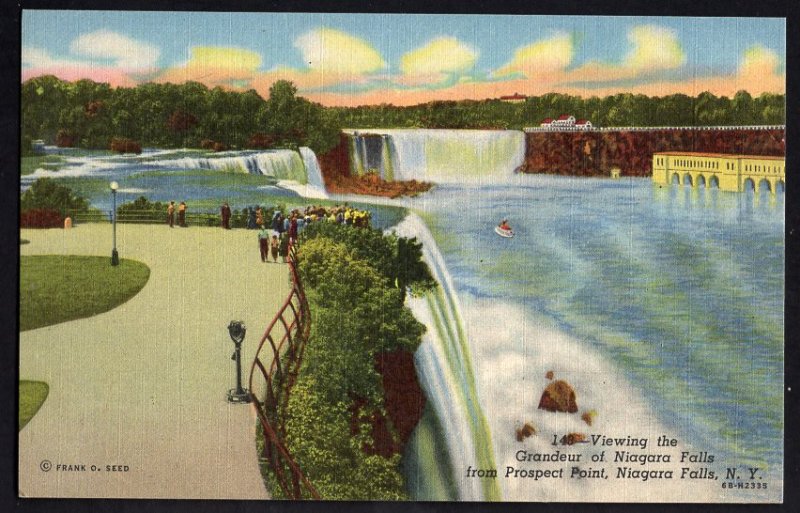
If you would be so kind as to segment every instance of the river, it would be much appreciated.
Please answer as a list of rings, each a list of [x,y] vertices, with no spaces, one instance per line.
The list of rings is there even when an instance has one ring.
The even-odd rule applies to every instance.
[[[437,270],[440,282],[450,281],[461,313],[479,403],[489,428],[480,435],[481,444],[490,443],[500,475],[507,466],[526,467],[515,461],[518,449],[553,453],[552,434],[574,432],[648,437],[652,446],[662,433],[677,438],[686,450],[707,451],[715,456],[718,467],[765,467],[774,488],[764,492],[727,493],[728,500],[779,497],[782,477],[783,391],[784,208],[782,196],[728,193],[677,186],[655,188],[649,179],[582,179],[536,175],[512,177],[507,184],[483,186],[443,185],[408,204],[422,218],[408,221],[403,234],[421,233],[426,226],[441,255]],[[619,500],[712,500],[721,487],[678,481],[657,485],[615,480],[610,481],[498,479],[504,500],[570,501]],[[549,371],[574,386],[580,412],[594,410],[598,415],[590,428],[573,415],[546,412],[536,409]],[[487,498],[464,471],[481,458],[468,455],[453,460],[453,473],[461,498]],[[514,431],[524,422],[531,422],[540,434],[519,444]],[[499,238],[492,229],[506,217],[516,233],[513,239]],[[466,445],[461,434],[450,450],[457,453]]]
[[[409,306],[429,330],[416,356],[418,375],[429,399],[429,413],[405,455],[411,495],[417,499],[549,501],[776,501],[782,493],[784,318],[784,195],[733,193],[676,186],[658,188],[648,179],[596,179],[514,174],[525,154],[521,132],[384,130],[381,138],[352,139],[354,173],[374,168],[389,178],[433,180],[438,186],[415,199],[380,201],[408,207],[413,212],[395,229],[403,235],[416,236],[425,243],[425,256],[441,286],[436,294],[409,300]],[[251,152],[213,156],[183,151],[152,151],[139,157],[70,156],[61,171],[40,170],[23,178],[22,189],[39,176],[61,176],[73,187],[98,182],[83,191],[97,208],[109,208],[108,179],[119,180],[126,199],[143,194],[154,200],[207,200],[215,209],[218,200],[255,202],[261,194],[280,194],[326,197],[314,155],[304,148],[299,152]],[[705,451],[716,456],[715,469],[760,467],[770,487],[766,490],[721,490],[721,482],[671,480],[656,484],[639,480],[502,478],[508,466],[522,468],[517,451],[553,453],[552,435],[572,432],[649,439],[648,453],[656,453],[655,438],[664,435],[679,440],[678,450]],[[548,370],[574,387],[580,413],[593,412],[591,427],[575,415],[537,410]],[[497,469],[500,477],[489,480],[466,476],[469,468]],[[513,227],[515,238],[499,238],[492,229],[505,217]],[[537,435],[518,443],[514,432],[526,421],[535,426]],[[584,465],[597,448],[583,447]],[[647,468],[681,468],[675,464]]]

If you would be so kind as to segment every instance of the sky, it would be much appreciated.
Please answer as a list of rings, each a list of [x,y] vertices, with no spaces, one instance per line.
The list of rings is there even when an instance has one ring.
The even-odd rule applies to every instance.
[[[283,78],[296,84],[300,95],[328,106],[349,106],[386,103],[410,105],[436,100],[484,99],[517,93],[534,96],[556,91],[586,97],[630,92],[658,96],[676,93],[695,95],[705,91],[729,97],[742,88],[754,95],[785,92],[786,20],[771,18],[704,18],[646,17],[286,13],[241,13],[24,10],[22,21],[22,80],[51,73],[67,81],[86,78],[128,88],[143,82],[196,82],[238,90],[254,89],[266,97],[272,83]]]

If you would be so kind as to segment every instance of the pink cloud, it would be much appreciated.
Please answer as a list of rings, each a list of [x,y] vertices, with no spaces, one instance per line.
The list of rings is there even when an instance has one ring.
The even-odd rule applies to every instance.
[[[75,81],[83,79],[88,79],[96,82],[107,83],[113,87],[132,87],[136,86],[138,82],[127,73],[118,68],[108,67],[100,67],[88,65],[80,65],[76,66],[53,66],[22,69],[22,81],[39,76],[48,75],[53,75],[62,80],[69,81]]]

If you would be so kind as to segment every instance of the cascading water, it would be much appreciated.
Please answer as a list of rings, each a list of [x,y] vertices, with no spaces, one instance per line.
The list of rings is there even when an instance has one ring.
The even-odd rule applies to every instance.
[[[432,403],[445,433],[453,476],[460,500],[500,500],[500,493],[496,481],[465,477],[466,469],[495,469],[493,446],[488,426],[478,399],[468,342],[457,296],[445,262],[423,220],[411,213],[395,229],[398,235],[418,238],[423,244],[424,257],[439,285],[437,289],[420,298],[408,298],[408,305],[417,319],[428,327],[421,346],[415,354],[415,365],[427,397]],[[425,458],[431,454],[417,454],[416,458]]]
[[[378,171],[386,180],[409,180],[413,179],[438,183],[493,182],[506,181],[523,162],[525,154],[525,137],[523,132],[518,131],[401,129],[379,130],[370,129],[366,131],[352,131],[352,172],[357,175],[373,170]]]
[[[300,147],[299,151],[302,157],[306,172],[307,183],[303,190],[299,191],[303,196],[311,198],[328,198],[320,166],[315,153],[309,147]]]
[[[291,150],[274,150],[240,155],[219,157],[186,157],[178,159],[162,160],[156,160],[149,163],[163,168],[182,169],[204,169],[224,171],[243,172],[268,176],[281,180],[290,180],[303,184],[307,183],[306,170],[303,160],[298,152]]]
[[[38,169],[33,173],[22,176],[21,182],[23,192],[36,179],[44,177],[60,178],[91,177],[121,177],[154,170],[209,170],[222,172],[245,173],[267,176],[276,180],[278,188],[290,190],[308,198],[328,198],[321,171],[316,155],[310,148],[300,146],[299,150],[237,151],[222,152],[211,155],[204,151],[183,149],[165,150],[146,150],[140,155],[69,156],[68,152],[58,170]],[[263,187],[274,189],[273,185]]]

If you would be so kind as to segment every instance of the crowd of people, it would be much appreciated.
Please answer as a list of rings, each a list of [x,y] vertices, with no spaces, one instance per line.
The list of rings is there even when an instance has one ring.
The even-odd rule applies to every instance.
[[[319,222],[337,223],[357,227],[370,227],[371,211],[354,208],[346,203],[331,207],[308,205],[304,209],[296,208],[285,214],[282,209],[269,209],[259,206],[246,208],[243,212],[246,220],[245,227],[258,230],[259,249],[262,262],[269,262],[270,256],[275,263],[279,256],[286,262],[290,245],[294,243],[304,228],[312,223]],[[174,228],[176,213],[178,226],[186,227],[186,202],[181,202],[176,208],[175,201],[170,201],[167,208],[167,224]],[[221,227],[225,229],[231,229],[232,212],[228,203],[224,202],[220,207]]]
[[[327,222],[343,224],[358,227],[370,227],[371,212],[366,210],[360,210],[346,204],[329,207],[311,205],[302,210],[295,208],[285,215],[281,210],[272,210],[269,222],[266,222],[265,210],[259,207],[250,210],[254,218],[254,223],[259,229],[258,239],[262,262],[268,262],[271,254],[273,262],[277,261],[279,255],[285,263],[289,246],[295,242],[299,234],[306,226],[316,222]]]

